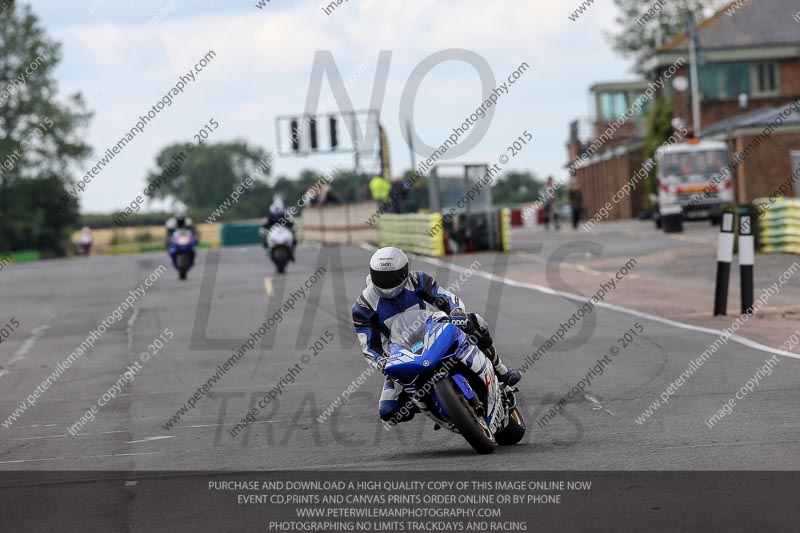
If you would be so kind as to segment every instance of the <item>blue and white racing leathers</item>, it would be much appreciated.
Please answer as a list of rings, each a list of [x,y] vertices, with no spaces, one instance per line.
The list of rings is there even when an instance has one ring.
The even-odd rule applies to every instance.
[[[389,341],[392,324],[398,315],[410,309],[437,309],[448,314],[457,307],[465,311],[464,305],[455,294],[443,288],[428,274],[421,272],[411,272],[403,290],[397,297],[390,299],[380,297],[367,276],[367,285],[355,302],[352,309],[353,321],[357,336],[361,344],[363,354],[369,364],[378,368],[378,361],[384,358],[390,352]],[[379,413],[382,419],[389,420],[400,407],[398,399],[403,392],[403,388],[387,377],[385,381],[379,404]],[[480,349],[487,353],[497,370],[501,364],[493,346],[486,322],[479,315],[469,314],[470,324],[480,340],[478,345]]]

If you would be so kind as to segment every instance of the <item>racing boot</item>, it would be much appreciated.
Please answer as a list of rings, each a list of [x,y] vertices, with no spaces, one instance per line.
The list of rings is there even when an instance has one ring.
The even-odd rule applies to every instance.
[[[389,426],[394,426],[400,423],[412,420],[416,414],[420,412],[417,406],[411,400],[409,396],[400,386],[396,384],[390,379],[386,377],[379,404],[379,417]]]

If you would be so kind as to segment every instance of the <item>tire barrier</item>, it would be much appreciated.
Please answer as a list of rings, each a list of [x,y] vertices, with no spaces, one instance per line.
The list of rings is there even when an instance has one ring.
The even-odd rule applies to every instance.
[[[519,227],[523,226],[523,214],[521,208],[513,208],[510,213],[511,221],[511,225],[515,227]]]
[[[429,256],[440,257],[445,255],[445,249],[443,232],[436,229],[442,227],[442,215],[438,213],[428,214],[384,214],[381,218],[379,224],[379,243],[380,247],[393,246],[398,247],[406,251]]]
[[[507,252],[511,251],[511,228],[515,225],[514,222],[513,212],[507,208],[500,211],[501,242],[502,251]],[[519,219],[521,225],[521,213]]]
[[[764,253],[787,253],[800,254],[800,199],[788,198],[776,199],[763,198],[753,201],[758,214],[759,242]]]

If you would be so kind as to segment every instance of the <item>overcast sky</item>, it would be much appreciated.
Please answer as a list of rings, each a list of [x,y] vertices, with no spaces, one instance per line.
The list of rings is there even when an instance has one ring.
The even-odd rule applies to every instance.
[[[423,59],[443,49],[460,48],[476,51],[490,64],[499,83],[524,61],[532,67],[499,103],[486,136],[470,153],[455,160],[467,162],[493,161],[526,129],[535,137],[533,142],[507,168],[532,171],[541,177],[551,174],[562,177],[569,120],[588,114],[588,87],[595,82],[633,79],[629,63],[614,54],[603,33],[613,27],[614,10],[611,0],[600,0],[575,22],[568,18],[580,1],[470,0],[355,0],[344,3],[328,16],[322,12],[323,0],[271,0],[262,10],[254,6],[259,0],[88,0],[76,1],[34,0],[30,3],[52,36],[63,44],[63,60],[56,72],[62,93],[81,91],[95,114],[88,135],[95,152],[84,171],[147,111],[210,49],[218,54],[211,64],[90,184],[80,198],[83,213],[119,211],[139,193],[160,149],[171,142],[187,141],[213,117],[221,126],[212,135],[212,141],[244,140],[268,149],[276,147],[275,116],[303,111],[315,50],[330,50],[345,77],[365,65],[350,90],[355,108],[368,108],[380,49],[394,51],[380,117],[389,137],[394,175],[410,167],[410,153],[401,133],[399,102],[410,73]],[[475,70],[467,64],[452,62],[437,67],[425,78],[416,101],[414,119],[418,133],[429,145],[440,144],[481,102],[481,86]],[[305,159],[280,158],[275,164],[275,174],[293,174],[302,168],[326,169],[334,160],[324,157]],[[327,82],[323,83],[323,100],[329,92]],[[160,11],[163,20],[152,23]]]

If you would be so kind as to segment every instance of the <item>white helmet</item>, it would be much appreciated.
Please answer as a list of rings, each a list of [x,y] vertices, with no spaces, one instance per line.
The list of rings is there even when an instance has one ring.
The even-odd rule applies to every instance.
[[[279,215],[283,213],[285,209],[283,200],[280,195],[276,195],[273,199],[272,205],[271,203],[269,210],[272,215]]]
[[[401,249],[393,247],[386,247],[378,250],[374,253],[370,261],[370,278],[375,290],[381,297],[391,299],[397,297],[402,291],[408,279],[409,273],[409,262],[407,256]]]

